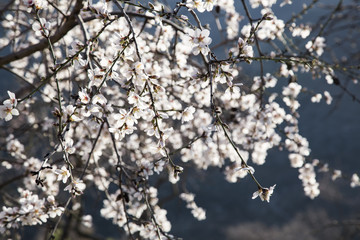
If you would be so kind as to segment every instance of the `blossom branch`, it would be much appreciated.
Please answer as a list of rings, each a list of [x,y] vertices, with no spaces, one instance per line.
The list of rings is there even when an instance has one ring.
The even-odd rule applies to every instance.
[[[64,25],[60,28],[49,38],[52,43],[55,43],[62,39],[72,28],[76,26],[76,17],[80,12],[83,6],[83,1],[81,0],[77,0],[71,13],[66,19]],[[0,58],[0,66],[6,65],[7,64],[16,60],[18,60],[31,55],[32,54],[38,51],[45,49],[48,45],[48,40],[44,39],[37,44],[30,46],[19,51],[14,53],[11,53],[5,56],[1,57]]]

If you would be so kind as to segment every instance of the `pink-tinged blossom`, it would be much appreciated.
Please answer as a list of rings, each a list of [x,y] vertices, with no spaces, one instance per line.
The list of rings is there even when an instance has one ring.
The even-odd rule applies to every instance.
[[[274,185],[269,188],[259,188],[259,190],[253,193],[252,199],[258,198],[259,196],[262,201],[266,201],[269,202],[270,200],[270,198],[273,193],[274,189],[276,185],[276,184]]]
[[[241,52],[240,56],[247,57],[248,57],[252,58],[254,55],[254,53],[252,47],[248,45],[247,45],[245,46],[244,46]]]
[[[133,70],[136,74],[140,74],[143,73],[143,72],[145,68],[143,63],[141,62],[135,62],[133,65]]]
[[[128,80],[130,80],[131,79],[133,83],[137,86],[139,86],[143,87],[146,82],[148,78],[146,74],[145,73],[145,67],[143,63],[139,61],[130,64],[125,64],[122,66],[121,67],[121,74]]]
[[[70,45],[71,48],[69,50],[69,55],[72,56],[78,54],[78,51],[84,47],[84,45],[78,40],[74,40]]]
[[[17,116],[19,115],[19,111],[16,109],[15,108],[17,105],[17,100],[14,93],[9,91],[6,92],[8,93],[9,97],[10,98],[4,101],[3,102],[4,105],[0,105],[0,117],[1,119],[5,119],[5,121],[10,121],[13,117],[14,116],[12,115]]]
[[[90,98],[89,94],[88,94],[86,89],[82,89],[82,90],[78,92],[79,98],[81,102],[81,103],[86,104],[88,104],[90,102]]]
[[[209,46],[201,45],[196,45],[193,49],[193,53],[194,55],[198,55],[200,52],[204,55],[207,55],[210,51],[211,50],[207,47]]]
[[[229,154],[230,160],[230,161],[235,163],[229,165],[225,167],[225,176],[226,180],[232,183],[236,183],[239,179],[244,178],[249,174],[249,170],[252,174],[256,173],[254,168],[250,166],[246,166],[246,165],[241,163],[241,161],[238,157],[238,155],[234,152],[230,152],[233,154]],[[239,150],[240,153],[245,161],[247,161],[249,157],[249,153],[248,152]]]
[[[302,88],[302,86],[295,82],[291,82],[288,86],[284,87],[282,93],[284,97],[283,98],[284,103],[289,107],[290,107],[291,111],[294,112],[300,107],[300,103],[296,100],[296,98],[300,92]]]
[[[38,10],[45,8],[47,5],[47,1],[45,0],[23,0],[23,3],[28,7],[32,7],[30,8],[34,7]]]
[[[333,84],[334,82],[334,78],[331,76],[333,75],[327,74],[326,73],[325,78],[328,84]]]
[[[132,90],[129,94],[128,99],[129,104],[132,104],[140,109],[144,109],[148,108],[148,104],[145,102],[144,98],[140,96],[133,91]]]
[[[223,84],[226,83],[227,83],[229,87],[233,86],[233,81],[232,83],[234,76],[235,76],[239,73],[238,72],[236,69],[232,68],[230,64],[220,64],[218,68],[216,69],[214,77],[215,82],[219,82]]]
[[[0,105],[0,118],[5,119],[5,121],[9,121],[14,117],[12,116],[17,116],[19,115],[19,111],[17,109],[13,108],[13,105],[7,104],[3,105]]]

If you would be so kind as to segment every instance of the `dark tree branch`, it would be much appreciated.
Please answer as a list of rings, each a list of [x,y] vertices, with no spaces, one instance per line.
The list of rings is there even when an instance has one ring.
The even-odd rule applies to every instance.
[[[58,29],[53,36],[50,37],[50,40],[53,44],[57,42],[72,29],[78,24],[77,21],[77,17],[76,17],[80,12],[83,6],[82,0],[77,0],[75,4],[74,8],[70,15],[67,18],[63,26]],[[47,39],[43,39],[38,43],[34,45],[26,47],[26,48],[21,50],[17,52],[11,53],[5,56],[1,57],[0,58],[0,67],[4,65],[8,64],[13,61],[18,60],[31,55],[32,54],[36,52],[44,49],[48,47],[48,41]]]

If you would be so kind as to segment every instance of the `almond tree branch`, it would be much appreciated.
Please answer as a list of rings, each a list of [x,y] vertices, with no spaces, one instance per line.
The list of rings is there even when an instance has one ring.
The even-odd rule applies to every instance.
[[[64,37],[66,34],[78,24],[76,20],[79,13],[83,6],[83,1],[81,0],[77,0],[74,7],[72,12],[71,13],[67,18],[63,26],[58,29],[55,33],[55,34],[51,36],[49,40],[54,44]],[[47,39],[43,39],[38,43],[31,46],[29,46],[17,52],[11,53],[5,56],[1,57],[0,58],[0,67],[2,66],[31,55],[32,54],[36,52],[44,49],[48,47],[48,41]]]

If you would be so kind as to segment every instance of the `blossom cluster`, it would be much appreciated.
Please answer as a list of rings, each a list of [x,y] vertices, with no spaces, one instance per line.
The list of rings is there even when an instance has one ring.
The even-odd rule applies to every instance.
[[[181,193],[179,197],[187,203],[187,208],[191,209],[191,212],[194,217],[200,221],[206,219],[206,213],[204,209],[200,207],[198,207],[194,200],[195,196],[194,194],[188,193]]]
[[[65,208],[57,205],[54,196],[50,195],[47,198],[39,199],[38,195],[32,193],[31,191],[20,188],[18,190],[20,196],[18,200],[20,206],[13,207],[9,207],[3,206],[0,215],[0,233],[4,233],[8,228],[18,228],[23,225],[33,225],[42,224],[47,222],[48,218],[54,218],[61,215]]]
[[[209,52],[210,51],[209,46],[212,41],[213,40],[209,37],[210,31],[207,29],[202,30],[198,29],[194,30],[190,29],[188,31],[190,45],[193,47],[192,51],[194,55],[198,55],[200,52],[204,55],[207,55]]]
[[[311,39],[313,26],[290,19],[281,19],[272,8],[277,5],[276,0],[259,0],[241,1],[245,14],[238,12],[235,0],[187,0],[168,6],[157,1],[144,4],[133,1],[59,1],[55,4],[44,0],[17,0],[12,2],[20,11],[14,12],[12,7],[3,11],[4,19],[1,23],[6,36],[0,38],[0,49],[8,49],[11,54],[0,58],[0,64],[29,86],[23,91],[9,91],[0,108],[2,135],[7,136],[0,140],[5,158],[1,163],[0,172],[18,172],[20,177],[18,192],[20,196],[14,203],[7,203],[0,213],[0,232],[8,238],[8,229],[51,222],[65,212],[74,215],[87,228],[93,228],[92,216],[80,207],[85,197],[102,196],[100,215],[122,229],[133,239],[172,239],[170,222],[160,197],[162,183],[175,185],[173,195],[185,201],[186,206],[197,220],[206,219],[206,211],[194,202],[195,195],[186,190],[187,180],[183,173],[193,168],[205,171],[210,168],[219,168],[228,182],[235,183],[246,177],[255,183],[253,197],[269,203],[277,185],[266,188],[257,178],[256,166],[265,164],[271,149],[287,150],[291,168],[298,168],[305,194],[312,199],[319,195],[319,184],[316,180],[317,161],[310,163],[311,145],[299,130],[301,99],[309,96],[310,101],[332,103],[332,90],[312,91],[306,87],[306,82],[296,76],[303,75],[322,80],[331,87],[342,86],[338,79],[340,66],[321,60],[329,47],[324,35]],[[216,18],[216,26],[209,26],[202,16],[202,12],[212,12]],[[358,174],[352,174],[351,187],[360,186]],[[331,172],[333,180],[345,176],[341,170]],[[254,76],[249,76],[248,66],[255,67],[261,66]],[[300,42],[296,47],[289,39],[289,33]],[[257,11],[258,18],[252,17],[247,5]],[[70,205],[62,203],[63,195],[68,197]],[[291,5],[293,1],[285,0],[279,6]],[[220,45],[224,50],[220,55],[217,50]],[[271,60],[270,72],[266,62]],[[268,52],[264,46],[272,46]]]
[[[309,196],[312,200],[313,199],[319,195],[320,194],[319,185],[319,184],[316,180],[316,176],[315,172],[314,167],[312,164],[308,163],[306,163],[303,167],[299,168],[299,179],[301,179],[302,180],[305,193],[305,195]]]

